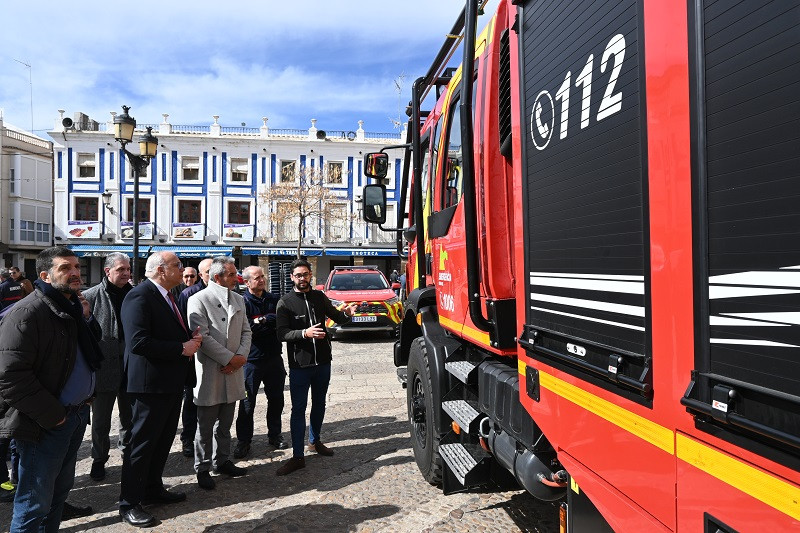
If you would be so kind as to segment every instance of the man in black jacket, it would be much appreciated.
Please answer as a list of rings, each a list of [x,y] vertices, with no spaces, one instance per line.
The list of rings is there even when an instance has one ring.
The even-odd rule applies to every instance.
[[[252,342],[244,369],[246,398],[240,401],[236,424],[237,445],[234,451],[234,458],[245,458],[249,452],[254,430],[254,413],[258,391],[262,383],[267,400],[267,409],[266,416],[268,443],[279,449],[287,449],[288,445],[281,435],[281,417],[284,405],[284,390],[286,373],[281,353],[282,347],[276,333],[276,307],[280,297],[266,291],[266,280],[263,269],[257,266],[249,266],[241,272],[247,288],[243,295],[246,307],[248,321],[252,332]]]
[[[163,472],[176,431],[184,386],[194,384],[195,378],[193,357],[202,341],[200,336],[189,331],[186,318],[179,310],[170,289],[180,283],[183,265],[173,252],[154,252],[147,260],[145,274],[148,279],[140,283],[128,293],[123,302],[121,312],[125,341],[124,378],[131,404],[132,420],[129,445],[124,450],[121,476],[120,513],[123,521],[136,527],[148,527],[156,524],[156,519],[141,507],[142,502],[163,503],[179,502],[186,499],[185,493],[169,491],[163,485]]]
[[[310,387],[312,400],[309,429],[309,450],[324,456],[334,455],[319,439],[325,411],[325,401],[331,374],[331,343],[324,324],[326,316],[339,324],[345,322],[355,313],[356,304],[352,303],[339,312],[324,293],[311,288],[311,266],[306,260],[298,259],[292,263],[292,277],[294,281],[294,289],[282,297],[277,307],[277,333],[280,340],[287,342],[287,353],[290,370],[290,392],[292,403],[290,423],[293,451],[293,457],[277,470],[277,475],[286,475],[305,466],[303,446],[305,433],[305,413]]]
[[[99,368],[102,358],[97,342],[100,336],[100,327],[91,315],[89,304],[80,294],[81,278],[79,261],[72,251],[64,247],[52,247],[41,251],[35,264],[39,273],[34,292],[15,304],[0,324],[0,437],[14,437],[19,457],[19,476],[10,531],[57,531],[61,520],[63,505],[74,482],[76,458],[89,417],[89,403],[95,390],[95,370]]]

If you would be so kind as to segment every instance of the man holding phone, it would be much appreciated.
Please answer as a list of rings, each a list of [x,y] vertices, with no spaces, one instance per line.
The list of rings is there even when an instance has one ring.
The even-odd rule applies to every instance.
[[[289,366],[290,392],[292,403],[290,426],[293,450],[293,456],[277,470],[277,476],[286,475],[305,466],[304,452],[305,414],[310,388],[312,401],[309,425],[309,450],[324,456],[331,456],[334,452],[323,444],[320,437],[325,411],[325,402],[331,374],[332,351],[330,339],[324,326],[326,317],[338,323],[345,323],[355,314],[356,304],[352,303],[339,312],[324,293],[311,288],[311,264],[300,258],[291,264],[294,289],[282,297],[277,306],[277,333],[280,340],[286,342]]]

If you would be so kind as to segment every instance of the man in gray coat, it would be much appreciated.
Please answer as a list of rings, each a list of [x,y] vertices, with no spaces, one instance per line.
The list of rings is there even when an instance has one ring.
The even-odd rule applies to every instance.
[[[240,476],[246,474],[246,469],[236,466],[230,461],[231,435],[230,431],[237,402],[245,397],[243,367],[250,349],[251,333],[247,318],[243,297],[232,290],[237,284],[237,273],[233,257],[216,257],[213,261],[209,271],[209,282],[207,287],[188,299],[188,319],[191,330],[198,329],[203,338],[203,343],[197,353],[195,364],[197,383],[194,389],[194,402],[197,407],[197,417],[198,425],[195,440],[195,468],[199,486],[207,490],[215,489],[215,482],[210,476],[209,469],[232,476]]]
[[[92,309],[92,313],[102,328],[102,337],[99,344],[103,355],[103,364],[96,374],[96,396],[92,404],[92,421],[91,425],[92,441],[91,456],[93,460],[89,476],[93,481],[102,481],[105,477],[105,464],[109,458],[110,442],[109,436],[114,402],[118,405],[120,424],[118,447],[122,452],[128,444],[131,425],[131,405],[122,383],[122,372],[124,353],[124,336],[121,321],[121,308],[123,299],[132,288],[129,282],[131,275],[130,261],[127,255],[115,251],[107,256],[104,265],[105,276],[101,283],[83,292]]]

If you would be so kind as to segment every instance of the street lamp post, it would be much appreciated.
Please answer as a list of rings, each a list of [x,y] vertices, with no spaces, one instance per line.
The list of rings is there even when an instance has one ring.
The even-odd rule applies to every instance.
[[[126,149],[126,145],[132,141],[136,123],[135,119],[128,115],[129,106],[122,106],[123,114],[114,117],[115,138],[122,146],[122,150],[127,157],[133,169],[134,186],[133,207],[134,214],[133,219],[133,249],[132,272],[134,284],[139,284],[139,271],[138,267],[139,257],[139,225],[140,221],[139,202],[139,175],[145,171],[150,161],[156,154],[159,139],[152,135],[152,128],[147,126],[147,133],[139,137],[138,141],[140,150],[140,155],[133,154]]]

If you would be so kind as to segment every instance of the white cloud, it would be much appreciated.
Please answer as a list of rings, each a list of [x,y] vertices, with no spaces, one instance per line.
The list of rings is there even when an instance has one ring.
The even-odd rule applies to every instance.
[[[51,129],[60,107],[69,116],[79,110],[102,122],[126,103],[140,122],[161,122],[161,113],[169,113],[172,124],[208,124],[216,113],[224,125],[260,125],[262,116],[269,116],[273,128],[306,128],[311,118],[319,119],[319,127],[331,129],[355,129],[357,120],[364,119],[368,131],[388,131],[390,117],[398,116],[398,102],[408,102],[412,80],[424,74],[464,3],[453,0],[390,2],[380,1],[302,0],[260,3],[241,0],[225,2],[151,2],[128,5],[129,11],[95,0],[71,3],[57,10],[47,3],[13,3],[3,7],[4,29],[0,36],[0,103],[7,121],[23,128],[31,127],[31,89],[28,76],[33,76],[33,130]],[[402,73],[406,75],[403,93],[399,96],[392,81]],[[30,70],[14,59],[32,64]],[[498,2],[493,0],[487,12]]]

